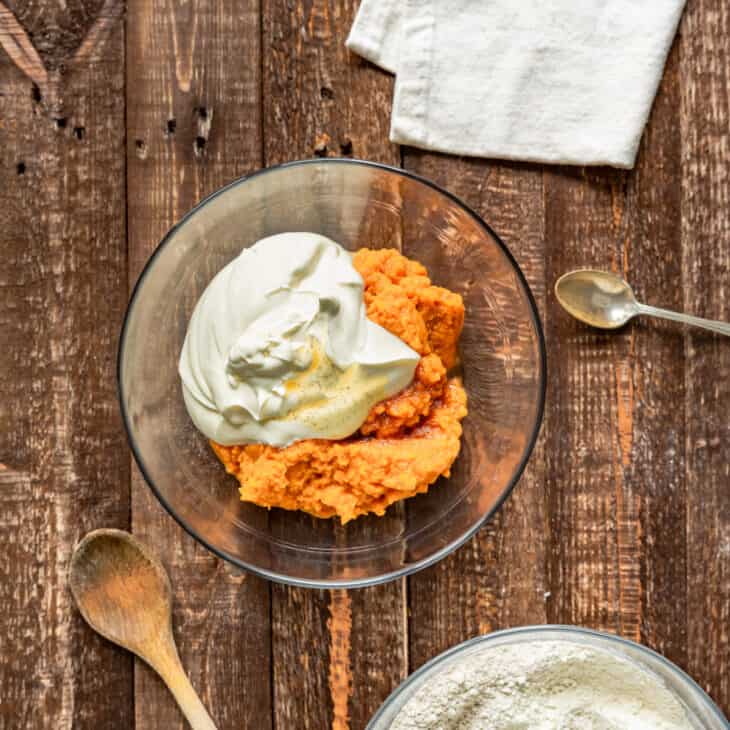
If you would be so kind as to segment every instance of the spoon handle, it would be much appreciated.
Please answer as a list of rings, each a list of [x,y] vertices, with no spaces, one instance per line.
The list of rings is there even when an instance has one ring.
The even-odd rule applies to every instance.
[[[175,647],[171,647],[158,656],[154,662],[150,662],[168,687],[193,730],[217,730],[216,726],[189,680],[183,668]]]
[[[725,335],[730,336],[730,323],[707,319],[641,304],[639,304],[638,309],[639,313],[666,319],[695,326]]]

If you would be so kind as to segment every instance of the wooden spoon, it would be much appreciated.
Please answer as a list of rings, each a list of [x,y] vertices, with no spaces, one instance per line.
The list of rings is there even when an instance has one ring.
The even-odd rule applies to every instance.
[[[91,627],[107,639],[133,652],[151,666],[161,677],[172,693],[193,730],[217,730],[215,725],[189,681],[182,667],[172,633],[172,594],[170,580],[164,568],[145,546],[127,532],[110,529],[101,529],[89,533],[77,546],[72,557],[69,574],[70,589],[82,615]]]

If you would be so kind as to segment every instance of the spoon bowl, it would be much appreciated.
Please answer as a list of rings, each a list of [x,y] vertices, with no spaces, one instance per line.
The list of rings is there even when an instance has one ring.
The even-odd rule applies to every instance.
[[[169,577],[159,560],[140,542],[127,532],[111,529],[101,529],[90,533],[77,545],[71,560],[69,575],[69,587],[82,616],[93,629],[109,640],[133,652],[155,669],[168,686],[194,730],[215,730],[215,726],[184,672],[174,641],[172,629],[172,591]]]
[[[569,272],[559,278],[555,286],[556,297],[563,308],[577,319],[595,327],[606,329],[617,329],[624,325],[639,312],[639,306],[630,285],[619,277],[611,273],[588,269]]]
[[[78,545],[72,557],[69,584],[79,609],[87,623],[105,638],[138,654],[143,654],[153,642],[171,630],[172,594],[169,578],[162,565],[148,552],[146,547],[129,534],[115,530],[98,530],[87,535]]]

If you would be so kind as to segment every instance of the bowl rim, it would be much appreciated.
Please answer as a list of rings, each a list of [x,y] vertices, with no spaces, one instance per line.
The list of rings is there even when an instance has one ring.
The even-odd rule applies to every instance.
[[[499,236],[474,210],[455,195],[429,179],[404,169],[378,162],[353,158],[332,157],[296,160],[257,170],[234,180],[206,196],[187,212],[167,231],[145,263],[132,289],[124,316],[118,345],[116,366],[117,396],[123,423],[130,449],[147,485],[170,516],[193,538],[214,554],[239,568],[277,583],[307,588],[358,588],[382,584],[419,571],[436,563],[466,543],[500,508],[512,492],[522,475],[536,444],[543,421],[547,387],[547,362],[545,336],[537,305],[528,282],[513,254]],[[226,192],[255,178],[290,168],[309,165],[329,165],[333,164],[373,168],[413,180],[436,191],[461,208],[478,226],[485,230],[501,249],[512,267],[525,292],[538,342],[540,371],[539,376],[539,398],[534,426],[525,446],[521,459],[509,482],[491,508],[465,533],[431,555],[397,570],[366,578],[334,580],[304,579],[264,569],[240,559],[213,545],[182,519],[159,491],[147,470],[132,433],[129,416],[125,408],[122,390],[122,362],[130,315],[145,279],[158,256],[184,224],[209,203]]]
[[[672,661],[648,646],[617,635],[584,627],[566,624],[546,624],[542,625],[529,625],[500,630],[477,636],[464,641],[433,657],[402,681],[388,696],[369,721],[365,730],[378,730],[378,724],[385,713],[402,693],[434,668],[452,658],[463,653],[480,644],[490,644],[494,640],[500,638],[527,636],[534,636],[537,640],[570,641],[571,637],[604,641],[609,644],[614,643],[621,654],[621,647],[628,646],[659,661],[677,680],[696,692],[707,708],[725,727],[730,728],[730,724],[712,698],[693,678]],[[564,634],[564,638],[541,638],[541,634]],[[673,687],[667,687],[674,694]]]

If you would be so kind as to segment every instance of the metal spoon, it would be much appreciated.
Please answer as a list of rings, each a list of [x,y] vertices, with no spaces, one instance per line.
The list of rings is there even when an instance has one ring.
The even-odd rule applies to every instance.
[[[215,725],[189,681],[182,667],[172,633],[172,594],[169,578],[164,568],[145,546],[128,533],[119,530],[101,529],[90,533],[78,544],[72,557],[69,575],[70,589],[82,615],[92,628],[109,640],[133,652],[151,666],[161,677],[171,691],[193,730],[217,730]]]
[[[585,269],[566,273],[557,280],[555,287],[556,297],[565,310],[577,319],[595,327],[607,329],[615,329],[621,327],[636,315],[644,314],[692,325],[730,336],[730,324],[657,308],[639,303],[628,283],[616,275],[607,272]]]

